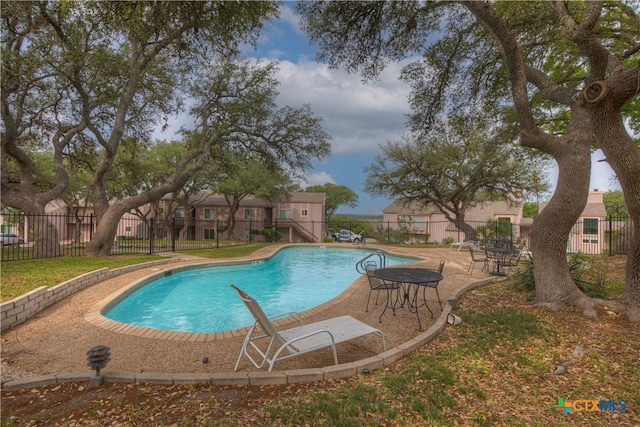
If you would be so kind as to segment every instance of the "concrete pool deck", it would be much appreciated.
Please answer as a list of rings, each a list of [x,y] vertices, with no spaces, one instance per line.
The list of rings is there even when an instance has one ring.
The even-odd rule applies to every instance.
[[[87,351],[100,344],[110,347],[111,360],[101,372],[101,382],[138,382],[162,384],[210,383],[224,385],[275,384],[334,379],[352,376],[367,370],[379,369],[404,357],[429,342],[446,324],[446,315],[452,310],[446,300],[495,279],[476,268],[472,276],[466,272],[471,260],[467,251],[457,251],[447,248],[427,249],[408,246],[380,248],[393,254],[414,256],[423,258],[410,266],[436,268],[442,258],[446,262],[439,290],[444,310],[439,308],[434,291],[429,292],[429,306],[435,313],[433,319],[424,307],[419,311],[423,329],[419,331],[416,316],[405,308],[397,310],[395,315],[389,310],[379,319],[384,306],[376,303],[373,293],[369,312],[365,312],[369,289],[367,278],[361,277],[335,299],[302,313],[305,323],[340,315],[348,314],[382,331],[387,339],[387,351],[383,352],[379,340],[374,337],[365,337],[337,346],[339,365],[333,365],[332,352],[328,349],[276,363],[273,371],[257,370],[245,358],[240,364],[238,372],[233,371],[247,328],[212,334],[192,334],[151,330],[110,321],[99,314],[99,308],[116,293],[146,277],[159,272],[191,264],[220,262],[181,254],[175,255],[171,263],[145,268],[104,281],[71,295],[39,313],[26,322],[2,333],[2,386],[5,391],[58,383],[89,381],[97,374],[87,366]],[[280,246],[270,246],[244,258],[234,258],[233,261],[270,257]],[[282,322],[279,327],[288,328],[292,323]],[[378,248],[375,244],[367,244],[365,248]],[[204,356],[209,362],[201,363]]]

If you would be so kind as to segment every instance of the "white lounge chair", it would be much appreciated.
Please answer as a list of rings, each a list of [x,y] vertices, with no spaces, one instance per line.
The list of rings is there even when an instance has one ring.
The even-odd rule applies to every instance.
[[[450,250],[457,246],[458,247],[458,251],[460,251],[462,247],[468,247],[472,248],[476,246],[477,246],[477,242],[472,240],[467,241],[459,242],[454,242],[450,244]]]
[[[271,372],[275,362],[324,348],[331,347],[333,352],[334,362],[337,366],[338,362],[336,348],[337,344],[370,334],[377,334],[382,340],[383,348],[386,352],[386,341],[382,332],[350,316],[341,316],[306,325],[305,326],[299,316],[301,326],[279,331],[274,326],[270,319],[291,315],[291,312],[268,317],[264,313],[257,301],[233,284],[231,284],[254,317],[256,321],[249,331],[245,339],[234,369],[237,370],[243,355],[247,357],[255,367],[259,369],[267,363]],[[259,355],[260,360],[256,360],[250,353],[250,349]],[[256,343],[263,342],[262,348]]]

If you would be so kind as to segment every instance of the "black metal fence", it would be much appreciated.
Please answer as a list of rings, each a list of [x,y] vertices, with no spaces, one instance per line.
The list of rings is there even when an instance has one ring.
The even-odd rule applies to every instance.
[[[111,255],[132,254],[151,254],[165,252],[175,252],[200,249],[212,249],[281,239],[298,242],[323,241],[325,224],[317,222],[302,223],[286,219],[271,219],[267,222],[252,220],[200,220],[191,218],[177,217],[161,220],[140,218],[127,215],[119,221],[111,250]],[[83,256],[97,229],[97,218],[93,215],[77,215],[55,214],[40,215],[2,214],[0,232],[17,236],[3,240],[1,255],[2,261],[65,256]]]
[[[529,245],[529,232],[532,222],[529,218],[518,224],[501,219],[496,221],[466,221],[473,230],[473,236],[458,229],[449,221],[411,223],[407,222],[375,221],[370,220],[365,222],[360,220],[332,223],[330,229],[339,232],[340,229],[347,229],[363,235],[367,241],[375,241],[387,244],[447,244],[469,240],[475,240],[481,243],[487,240],[508,240],[507,246],[528,249]],[[573,226],[567,241],[567,251],[591,254],[627,254],[633,238],[633,229],[631,219],[627,216],[610,216],[605,219],[583,218]]]
[[[330,241],[343,228],[363,235],[365,242],[376,242],[386,244],[447,244],[469,240],[468,236],[448,221],[436,222],[396,222],[367,219],[355,219],[351,221],[330,223],[328,228],[325,224],[314,222],[294,222],[289,219],[270,219],[268,223],[252,220],[237,220],[232,223],[223,220],[184,218],[177,217],[164,220],[144,219],[128,215],[120,220],[112,247],[111,254],[121,254],[173,252],[201,249],[212,249],[263,241],[312,242]],[[82,256],[96,233],[97,221],[94,215],[68,215],[54,214],[42,215],[2,214],[0,230],[3,234],[2,261],[63,256]],[[567,251],[597,254],[627,254],[632,237],[631,219],[625,217],[610,217],[604,220],[584,219],[575,225],[567,242]],[[504,220],[481,222],[469,222],[476,240],[493,239],[507,239],[510,246],[527,248],[530,223],[514,224]],[[16,237],[4,237],[11,233]]]

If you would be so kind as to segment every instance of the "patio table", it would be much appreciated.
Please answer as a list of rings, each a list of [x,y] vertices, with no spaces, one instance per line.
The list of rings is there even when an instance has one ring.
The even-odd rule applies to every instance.
[[[485,248],[485,251],[489,260],[494,267],[489,273],[493,275],[506,276],[506,272],[503,268],[501,271],[501,266],[507,265],[509,260],[514,256],[518,255],[520,251],[516,249],[503,248],[499,247],[493,247],[491,248]]]
[[[442,274],[435,270],[424,268],[390,267],[392,268],[384,268],[373,271],[374,277],[389,282],[401,285],[396,288],[391,287],[387,290],[388,296],[385,307],[380,316],[380,322],[382,321],[382,317],[388,308],[392,308],[394,316],[397,309],[406,305],[411,312],[415,312],[418,322],[420,331],[422,329],[419,315],[418,308],[424,306],[429,310],[433,319],[433,312],[429,307],[426,300],[426,288],[433,288],[437,290],[438,283],[443,279]],[[422,290],[422,302],[419,301],[420,290]],[[394,298],[394,291],[396,294]]]

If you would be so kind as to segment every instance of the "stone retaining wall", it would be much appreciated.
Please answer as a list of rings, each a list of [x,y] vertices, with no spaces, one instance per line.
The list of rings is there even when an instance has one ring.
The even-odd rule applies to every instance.
[[[87,273],[50,288],[45,286],[40,287],[12,300],[0,304],[0,331],[4,332],[26,321],[33,316],[48,307],[66,297],[78,291],[108,279],[140,269],[163,264],[173,261],[168,259],[132,265],[115,269],[104,268]]]

